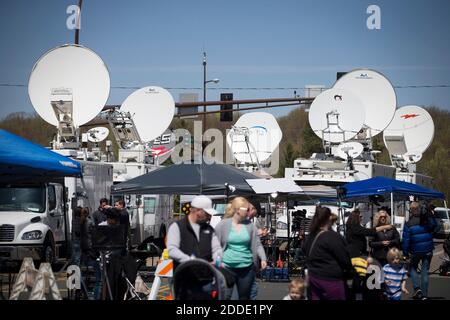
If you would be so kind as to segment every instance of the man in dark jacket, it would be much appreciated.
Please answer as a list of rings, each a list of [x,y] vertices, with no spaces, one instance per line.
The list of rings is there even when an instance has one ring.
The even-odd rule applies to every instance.
[[[116,200],[115,207],[120,213],[119,220],[119,224],[125,226],[125,230],[127,239],[127,243],[126,247],[122,252],[122,255],[126,255],[128,253],[126,248],[131,249],[131,235],[130,218],[129,214],[125,206],[125,203],[123,199],[121,199],[117,201]]]
[[[98,209],[92,215],[92,219],[94,223],[95,227],[96,226],[105,221],[106,221],[106,217],[105,210],[111,207],[108,205],[108,201],[106,198],[102,198],[101,200],[100,198],[100,205]]]
[[[413,299],[427,299],[428,293],[428,282],[429,278],[428,274],[434,248],[433,237],[433,233],[436,231],[437,223],[429,210],[428,213],[425,207],[421,208],[418,202],[411,202],[410,209],[411,217],[404,227],[403,232],[403,254],[410,257],[410,272],[412,279],[414,290]],[[420,282],[417,269],[420,262],[421,262],[421,267]]]

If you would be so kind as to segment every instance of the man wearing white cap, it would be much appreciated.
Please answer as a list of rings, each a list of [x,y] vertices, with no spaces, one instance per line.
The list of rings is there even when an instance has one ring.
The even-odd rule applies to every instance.
[[[212,203],[211,199],[203,195],[194,197],[191,203],[191,210],[188,216],[171,224],[168,231],[167,238],[167,246],[169,255],[174,261],[174,267],[192,258],[200,258],[210,262],[219,260],[222,255],[222,248],[213,228],[208,223],[211,218],[216,212],[212,207]]]

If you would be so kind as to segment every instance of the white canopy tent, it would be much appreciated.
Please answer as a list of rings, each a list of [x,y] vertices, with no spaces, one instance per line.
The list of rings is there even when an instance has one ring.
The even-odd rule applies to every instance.
[[[276,193],[285,194],[289,194],[289,198],[297,198],[301,196],[310,198],[313,197],[322,198],[320,197],[329,198],[337,198],[337,194],[335,189],[331,187],[322,185],[300,186],[296,184],[295,180],[288,178],[274,178],[272,179],[246,179],[246,181],[255,193],[259,195],[265,194],[270,195]]]

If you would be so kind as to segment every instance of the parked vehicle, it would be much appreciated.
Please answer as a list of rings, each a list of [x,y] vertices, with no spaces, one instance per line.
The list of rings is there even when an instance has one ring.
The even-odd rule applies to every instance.
[[[159,239],[158,243],[163,243],[170,223],[173,219],[173,203],[174,197],[170,195],[149,194],[137,195],[125,195],[115,194],[112,198],[112,203],[122,198],[125,200],[125,204],[130,216],[131,240],[131,245],[139,245],[148,240],[154,240]],[[114,183],[120,183],[145,174],[150,172],[160,167],[154,165],[134,162],[124,163],[119,162],[117,163],[112,163],[114,167]]]
[[[70,177],[32,181],[25,183],[10,184],[6,183],[0,185],[0,259],[18,263],[26,257],[32,257],[33,259],[52,263],[61,258],[69,258],[71,254],[70,246],[71,236],[72,211],[76,206],[88,207],[91,211],[95,210],[101,198],[109,196],[112,183],[112,166],[108,164],[80,161],[82,168],[82,178]]]
[[[450,209],[443,207],[436,207],[434,211],[435,212],[434,216],[438,223],[440,227],[438,231],[435,234],[435,238],[443,239],[447,238],[450,234]]]

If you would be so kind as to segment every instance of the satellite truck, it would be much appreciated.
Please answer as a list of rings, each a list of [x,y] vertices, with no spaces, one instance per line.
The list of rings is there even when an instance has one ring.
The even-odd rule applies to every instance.
[[[416,164],[432,142],[434,131],[434,123],[426,110],[415,106],[406,106],[396,109],[397,105],[395,90],[389,80],[381,73],[368,69],[357,69],[346,74],[337,80],[333,87],[320,93],[311,104],[309,111],[309,124],[314,132],[323,142],[324,153],[315,153],[308,159],[295,159],[292,168],[285,168],[285,177],[293,179],[300,186],[312,185],[341,186],[347,183],[382,176],[431,187],[432,178],[416,172]],[[383,131],[384,141],[391,158],[391,166],[376,163],[376,155],[381,152],[373,149],[372,139]],[[406,203],[394,203],[393,214],[393,222],[401,235],[407,212]],[[306,204],[286,209],[289,213],[307,211],[302,215],[306,222],[304,223],[306,234],[315,209],[315,203]],[[344,211],[348,212],[358,207],[364,215],[363,223],[371,226],[373,205],[344,203]],[[287,213],[277,219],[277,236],[287,237]],[[333,212],[338,213],[338,203],[329,203],[322,199],[322,203],[330,207]],[[375,206],[391,205],[387,202],[375,203]],[[337,224],[342,226],[345,222],[341,216]]]
[[[58,128],[56,139],[53,143],[53,151],[77,159],[81,158],[82,178],[68,177],[41,179],[34,181],[4,183],[0,188],[0,194],[11,197],[2,198],[2,203],[11,198],[17,208],[17,200],[21,200],[21,210],[12,211],[0,210],[0,258],[13,265],[27,257],[51,263],[61,258],[69,258],[71,254],[70,246],[73,209],[77,206],[88,207],[91,212],[95,210],[101,198],[109,197],[113,174],[113,165],[106,163],[87,161],[86,151],[79,150],[78,127],[91,119],[97,112],[96,106],[105,104],[109,94],[109,74],[101,59],[92,51],[84,47],[68,45],[52,49],[39,59],[35,65],[29,79],[29,97],[37,113],[45,120]]]
[[[28,256],[38,260],[52,262],[60,258],[67,258],[71,256],[70,243],[72,212],[76,206],[88,207],[91,212],[95,211],[101,198],[110,199],[113,203],[120,198],[124,198],[131,217],[132,244],[140,244],[146,239],[164,238],[173,214],[173,197],[166,195],[131,195],[110,197],[111,186],[157,169],[170,155],[175,145],[175,136],[167,129],[172,119],[175,108],[173,99],[168,91],[159,87],[146,87],[133,92],[120,107],[101,113],[109,95],[110,81],[108,69],[100,57],[90,49],[79,45],[63,45],[50,50],[36,62],[29,79],[29,96],[35,110],[44,120],[57,127],[57,134],[52,143],[52,151],[79,161],[83,172],[81,178],[64,178],[13,185],[23,197],[24,202],[38,201],[24,211],[13,215],[0,212],[2,219],[0,246],[1,257],[11,262],[19,261]],[[105,127],[95,127],[80,135],[80,128],[100,114],[106,118],[105,124],[111,129],[119,148],[118,159],[114,159],[111,140],[107,140],[110,130]],[[31,212],[39,213],[39,219],[30,217]],[[101,141],[105,141],[106,150],[100,150]],[[89,143],[94,144],[90,151],[87,147]]]
[[[169,92],[161,87],[149,86],[137,90],[128,96],[119,109],[112,109],[105,115],[119,147],[118,154],[118,161],[112,163],[114,170],[114,184],[126,181],[157,169],[169,158],[175,147],[176,141],[174,133],[168,129],[173,117],[175,109],[175,103]],[[170,195],[154,194],[116,195],[112,196],[112,203],[121,198],[125,199],[126,206],[130,214],[130,222],[132,237],[132,244],[137,245],[150,241],[158,243],[161,248],[169,226],[173,218],[173,207],[174,197]]]

